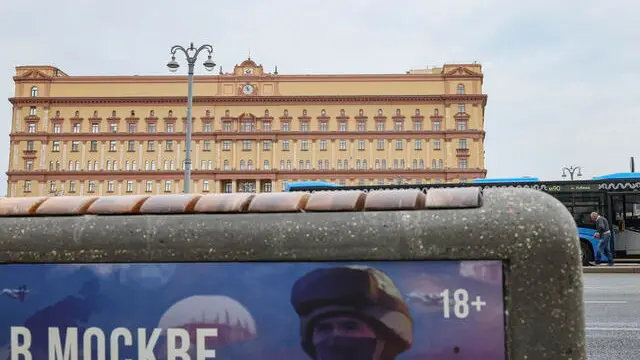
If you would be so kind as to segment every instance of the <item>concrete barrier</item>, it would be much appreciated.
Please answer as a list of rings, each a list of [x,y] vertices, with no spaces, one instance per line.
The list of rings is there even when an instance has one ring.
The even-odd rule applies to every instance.
[[[573,219],[561,203],[545,193],[526,189],[482,189],[466,187],[429,189],[426,194],[420,190],[336,191],[246,194],[133,195],[129,196],[6,198],[0,200],[0,272],[4,263],[221,262],[365,261],[500,260],[506,277],[504,299],[507,358],[518,359],[580,359],[586,356],[579,242]]]

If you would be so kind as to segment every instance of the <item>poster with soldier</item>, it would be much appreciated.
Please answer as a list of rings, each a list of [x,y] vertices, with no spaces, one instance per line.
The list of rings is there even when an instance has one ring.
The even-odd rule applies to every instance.
[[[19,359],[262,359],[368,360],[469,359],[505,360],[505,321],[502,262],[497,261],[408,261],[349,263],[337,262],[251,263],[52,264],[9,264],[0,266],[0,309],[0,360]]]

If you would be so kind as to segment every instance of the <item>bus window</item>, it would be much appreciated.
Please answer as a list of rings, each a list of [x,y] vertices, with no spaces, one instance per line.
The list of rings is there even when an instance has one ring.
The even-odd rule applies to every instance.
[[[590,214],[595,211],[603,215],[603,205],[601,193],[589,193],[585,192],[583,193],[574,193],[574,211],[573,213],[578,227],[589,228],[595,229],[595,225],[590,218]]]
[[[574,211],[573,202],[573,194],[571,193],[557,193],[552,195],[557,198],[568,210],[574,217],[574,218],[578,224],[578,220]]]
[[[573,194],[571,193],[558,193],[552,195],[555,197],[566,206],[568,210],[572,213],[573,213]]]
[[[627,226],[636,228],[640,226],[640,195],[625,195],[625,221]]]

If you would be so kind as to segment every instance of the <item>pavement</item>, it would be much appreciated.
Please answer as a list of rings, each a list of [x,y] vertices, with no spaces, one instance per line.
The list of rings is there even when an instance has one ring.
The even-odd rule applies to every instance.
[[[640,277],[635,274],[596,274],[584,274],[584,294],[586,329],[586,333],[588,360],[636,360],[640,358],[638,352],[640,348]]]
[[[595,265],[583,267],[583,273],[636,273],[640,274],[640,259],[636,258],[624,258],[622,259],[616,259],[616,262],[614,266],[609,266],[606,264]]]
[[[622,273],[631,274],[640,274],[640,264],[616,264],[613,266],[609,266],[605,264],[594,266],[589,266],[583,267],[583,273],[611,273],[624,274]],[[640,282],[640,278],[638,278],[637,282]]]

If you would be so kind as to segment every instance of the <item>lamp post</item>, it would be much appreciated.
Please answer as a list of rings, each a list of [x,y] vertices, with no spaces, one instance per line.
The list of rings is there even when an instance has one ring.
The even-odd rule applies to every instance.
[[[213,47],[207,44],[203,45],[196,49],[191,42],[190,47],[186,48],[179,45],[175,45],[170,49],[171,59],[167,64],[167,66],[171,72],[177,72],[179,65],[175,58],[176,54],[179,50],[185,55],[188,65],[188,97],[187,109],[185,157],[184,180],[184,193],[190,193],[191,159],[191,148],[192,126],[192,113],[193,91],[193,81],[194,69],[198,54],[203,50],[208,50],[208,58],[203,64],[207,71],[212,71],[216,65],[212,59]]]
[[[580,177],[582,176],[581,171],[581,167],[579,166],[573,167],[575,166],[572,166],[568,167],[563,167],[562,172],[563,170],[562,177],[564,178],[568,177],[567,176],[566,172],[568,172],[571,180],[574,180],[574,175],[578,176],[576,177]],[[577,174],[575,174],[576,172],[577,170]]]

